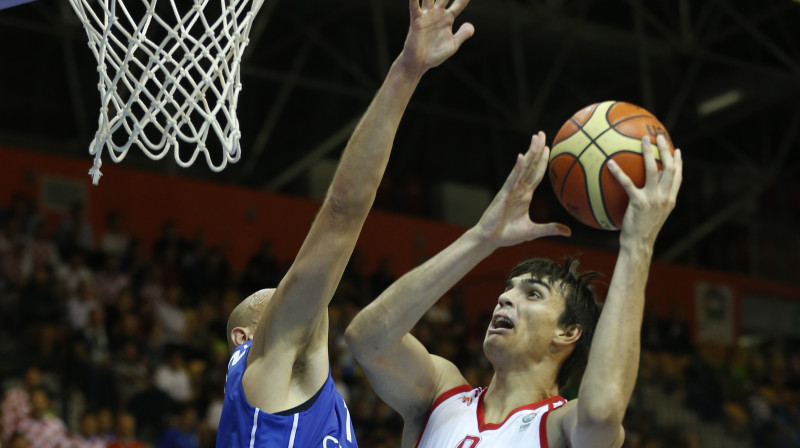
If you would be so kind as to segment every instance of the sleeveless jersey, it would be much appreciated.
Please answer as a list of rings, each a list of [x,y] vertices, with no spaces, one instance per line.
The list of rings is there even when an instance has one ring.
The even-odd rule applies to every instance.
[[[418,448],[547,448],[546,421],[549,412],[565,404],[566,400],[559,396],[552,397],[514,409],[501,424],[484,424],[484,398],[487,388],[472,388],[466,384],[452,389],[442,394],[435,402],[430,412],[428,419],[417,444]]]
[[[229,362],[225,388],[224,402],[216,440],[216,448],[358,448],[349,412],[341,395],[335,390],[333,380],[330,375],[318,393],[314,402],[305,409],[289,415],[267,413],[249,404],[243,391],[242,378],[247,362],[248,351],[252,341],[248,342],[236,348]],[[269,380],[265,378],[264,385],[268,388]]]

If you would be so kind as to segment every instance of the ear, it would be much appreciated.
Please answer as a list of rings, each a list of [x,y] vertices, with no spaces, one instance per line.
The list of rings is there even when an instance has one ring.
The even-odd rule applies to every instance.
[[[249,340],[249,332],[247,328],[241,327],[236,327],[231,331],[230,338],[232,342],[234,347],[237,347]]]
[[[565,327],[559,327],[555,329],[553,340],[553,345],[556,351],[562,350],[574,345],[578,341],[582,334],[582,329],[579,323],[573,325],[569,325]]]

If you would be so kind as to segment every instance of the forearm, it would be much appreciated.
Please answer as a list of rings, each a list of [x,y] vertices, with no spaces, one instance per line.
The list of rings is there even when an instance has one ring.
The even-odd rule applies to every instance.
[[[329,189],[326,203],[336,211],[347,211],[366,212],[370,208],[384,172],[399,123],[424,70],[405,63],[401,55],[392,65],[384,82],[356,127],[346,146]]]
[[[355,317],[346,330],[346,337],[351,350],[356,358],[363,362],[370,360],[396,345],[416,324],[432,305],[476,265],[491,253],[496,247],[492,242],[484,238],[473,227],[445,249],[395,282]]]
[[[623,238],[605,304],[596,328],[587,365],[579,391],[579,415],[592,421],[621,422],[635,383],[638,369],[640,349],[640,335],[643,315],[645,290],[653,249],[652,243],[632,238]]]
[[[382,176],[388,161],[395,133],[403,113],[422,74],[402,64],[399,57],[391,68],[383,84],[358,124],[344,151],[326,197],[294,262],[282,281],[266,312],[269,316],[268,327],[275,335],[284,334],[291,328],[297,337],[305,337],[309,327],[315,325],[332,297],[356,243],[359,234],[373,202]]]

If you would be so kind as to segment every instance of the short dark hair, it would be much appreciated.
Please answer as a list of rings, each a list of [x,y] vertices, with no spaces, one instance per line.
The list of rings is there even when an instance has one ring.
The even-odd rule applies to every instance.
[[[580,272],[580,262],[574,257],[567,257],[563,265],[546,258],[531,258],[523,261],[513,268],[508,275],[507,281],[522,275],[528,274],[537,279],[547,278],[550,284],[559,288],[565,299],[565,309],[559,318],[558,326],[581,325],[581,334],[573,351],[562,365],[557,376],[557,385],[562,389],[572,377],[586,365],[596,325],[599,319],[602,306],[595,296],[593,280],[603,274],[592,271]]]

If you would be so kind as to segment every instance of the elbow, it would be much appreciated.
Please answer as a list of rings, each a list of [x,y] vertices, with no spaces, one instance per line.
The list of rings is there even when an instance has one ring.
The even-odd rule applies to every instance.
[[[372,205],[376,193],[368,188],[352,186],[345,188],[336,185],[332,185],[329,190],[325,202],[327,203],[329,212],[334,215],[347,217],[350,216],[360,216],[367,212]]]
[[[365,360],[367,351],[365,347],[363,333],[358,322],[357,316],[347,327],[344,333],[344,338],[349,350],[355,359],[361,362]]]
[[[620,411],[617,405],[613,405],[599,406],[583,410],[578,417],[579,422],[581,427],[598,427],[617,428],[622,425],[624,414],[624,410]]]
[[[619,394],[609,393],[601,396],[587,397],[579,397],[578,404],[578,419],[582,426],[596,427],[619,428],[622,424],[626,409],[627,400],[622,398]]]

